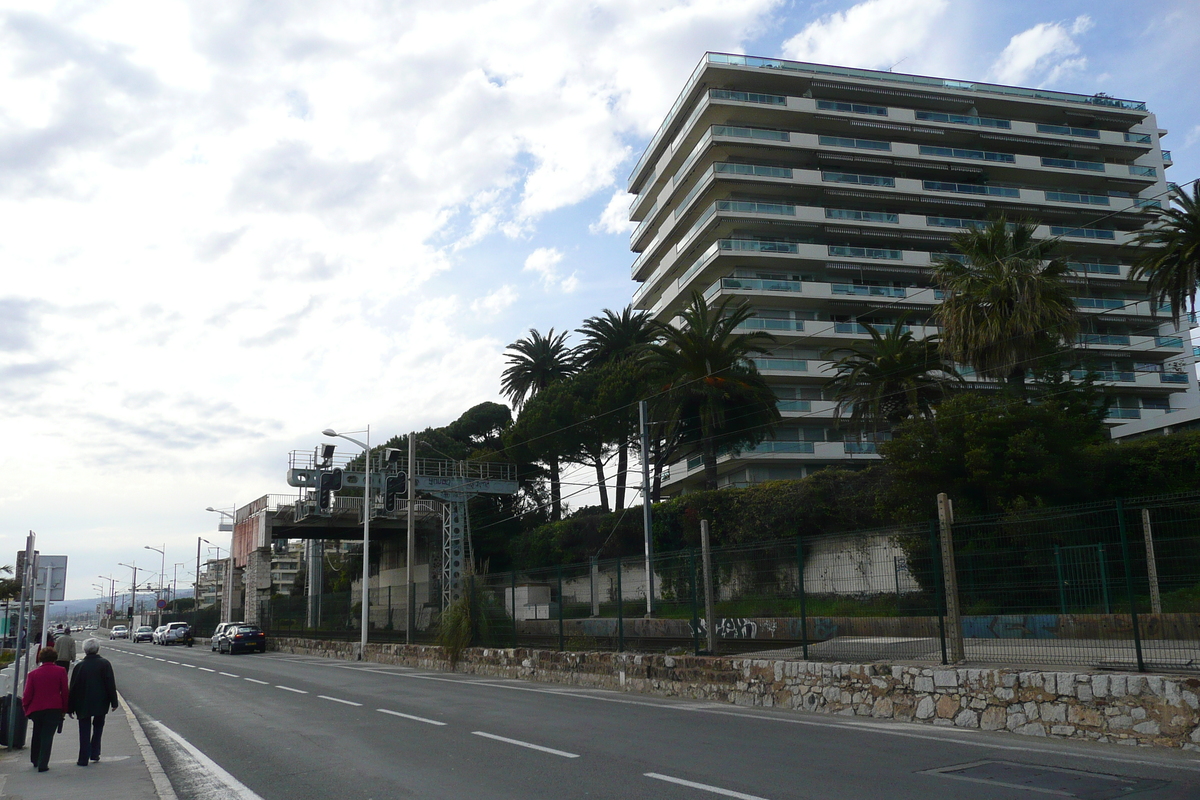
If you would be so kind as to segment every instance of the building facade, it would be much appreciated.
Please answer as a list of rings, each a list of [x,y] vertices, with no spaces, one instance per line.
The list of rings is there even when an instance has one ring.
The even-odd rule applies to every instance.
[[[901,319],[918,339],[937,331],[929,317],[941,295],[931,284],[932,264],[938,254],[953,254],[952,235],[999,215],[1036,222],[1038,237],[1060,237],[1083,321],[1077,346],[1113,396],[1111,424],[1159,416],[1197,404],[1191,344],[1147,299],[1144,283],[1129,279],[1132,235],[1150,221],[1146,209],[1167,205],[1171,189],[1164,176],[1171,155],[1159,145],[1166,132],[1141,102],[708,52],[701,61],[630,176],[633,263],[634,306],[667,323],[698,293],[712,307],[732,297],[755,311],[743,330],[765,330],[777,337],[771,353],[754,361],[778,395],[783,422],[772,438],[749,451],[720,456],[721,486],[805,476],[815,469],[876,459],[876,442],[840,428],[824,386],[834,375],[827,351],[869,338],[863,321],[884,329]],[[662,487],[669,496],[697,484],[703,468],[698,455],[673,465]],[[996,385],[963,370],[968,380],[982,388]]]

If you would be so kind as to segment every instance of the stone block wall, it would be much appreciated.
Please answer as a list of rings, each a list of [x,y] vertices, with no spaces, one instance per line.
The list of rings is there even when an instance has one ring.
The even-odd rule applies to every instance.
[[[478,648],[466,651],[456,667],[457,672],[650,694],[748,706],[785,708],[837,715],[880,718],[942,726],[1012,732],[1019,735],[1080,739],[1131,745],[1175,747],[1200,752],[1200,678],[1139,674],[1059,672],[872,664],[861,665],[722,657]],[[368,644],[366,660],[429,669],[450,669],[441,647]],[[359,643],[275,638],[269,647],[283,652],[341,658],[357,658]]]

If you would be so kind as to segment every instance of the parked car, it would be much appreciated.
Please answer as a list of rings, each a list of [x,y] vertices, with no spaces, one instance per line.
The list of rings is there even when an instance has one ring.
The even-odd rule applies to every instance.
[[[119,639],[129,639],[129,631],[126,625],[115,625],[110,631],[110,640]]]
[[[149,626],[139,626],[130,638],[134,643],[147,642],[153,642],[153,629]]]
[[[210,640],[211,649],[214,653],[218,651],[218,643],[220,638],[225,631],[232,627],[247,624],[239,620],[238,622],[225,622],[219,623],[214,631]]]
[[[162,644],[162,634],[167,626],[159,626],[153,629],[152,640],[152,644]]]
[[[166,645],[179,644],[191,644],[191,635],[190,628],[186,622],[178,621],[180,622],[170,622],[164,627],[160,635],[160,644]]]
[[[233,654],[240,652],[265,652],[266,639],[263,631],[254,625],[240,624],[226,629],[222,634],[218,642],[218,652]]]

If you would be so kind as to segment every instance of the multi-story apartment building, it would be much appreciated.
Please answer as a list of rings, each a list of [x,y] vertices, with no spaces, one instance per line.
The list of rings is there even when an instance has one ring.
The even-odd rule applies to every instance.
[[[202,608],[212,606],[220,600],[225,580],[226,571],[229,561],[227,557],[222,559],[209,559],[205,561],[197,583],[198,606]]]
[[[940,297],[931,283],[932,258],[953,251],[951,236],[999,214],[1036,222],[1039,237],[1061,237],[1084,326],[1077,343],[1114,396],[1111,423],[1151,417],[1196,404],[1190,342],[1148,303],[1144,284],[1129,279],[1132,234],[1150,221],[1145,209],[1167,204],[1170,187],[1163,176],[1171,155],[1159,146],[1165,133],[1142,102],[733,55],[709,53],[704,56],[631,174],[633,278],[641,284],[633,304],[668,322],[699,292],[711,306],[731,297],[754,308],[746,329],[767,330],[778,339],[771,355],[754,360],[775,389],[784,421],[772,439],[749,451],[720,457],[722,486],[804,476],[816,468],[877,458],[874,441],[855,438],[835,424],[835,406],[821,389],[833,375],[827,350],[869,338],[861,322],[887,327],[902,315],[917,338],[936,332],[929,318]],[[695,484],[702,469],[698,456],[672,466],[663,491],[675,494]],[[972,383],[991,386],[964,369]]]

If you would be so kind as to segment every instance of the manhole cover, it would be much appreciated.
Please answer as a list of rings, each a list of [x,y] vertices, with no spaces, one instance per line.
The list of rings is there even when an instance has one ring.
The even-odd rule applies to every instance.
[[[1000,761],[987,760],[924,771],[925,773],[953,779],[1027,790],[1032,792],[1088,800],[1108,800],[1125,797],[1138,792],[1161,788],[1167,785],[1167,781],[1106,774],[1039,765]]]

